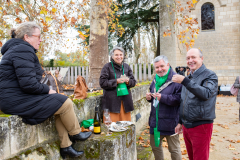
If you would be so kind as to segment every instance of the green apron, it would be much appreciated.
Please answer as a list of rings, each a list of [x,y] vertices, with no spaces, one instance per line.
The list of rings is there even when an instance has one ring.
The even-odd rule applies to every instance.
[[[121,83],[117,85],[117,96],[122,96],[130,94],[129,93],[127,88],[126,83]],[[116,75],[114,68],[113,63],[111,62],[113,69],[113,70],[115,74],[115,80],[116,78],[117,80]],[[122,64],[123,74],[124,76],[124,68]]]

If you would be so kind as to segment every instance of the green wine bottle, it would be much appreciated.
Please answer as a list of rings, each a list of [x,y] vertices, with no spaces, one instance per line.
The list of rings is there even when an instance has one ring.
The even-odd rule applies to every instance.
[[[99,126],[101,126],[100,122],[99,107],[95,107],[95,111],[94,124],[94,134],[100,134],[101,132],[101,127]]]

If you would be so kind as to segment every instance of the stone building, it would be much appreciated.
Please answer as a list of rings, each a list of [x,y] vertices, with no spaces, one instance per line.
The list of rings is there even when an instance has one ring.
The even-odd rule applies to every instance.
[[[240,76],[240,46],[239,42],[240,38],[240,0],[199,0],[191,10],[192,12],[189,14],[194,18],[198,18],[199,25],[200,29],[199,34],[195,42],[194,48],[199,48],[203,51],[204,63],[208,68],[212,70],[218,75],[219,81],[219,85],[224,84],[233,84],[235,80],[236,76]],[[170,63],[174,68],[177,66],[186,66],[186,51],[183,53],[181,53],[178,46],[176,36],[165,38],[161,34],[161,52],[169,57]],[[167,0],[163,0],[164,5],[160,5],[160,30],[164,31],[163,30],[170,25],[171,21],[165,15],[166,4],[169,2]],[[206,27],[206,16],[210,16],[207,14],[210,14],[213,18],[209,20],[212,21],[212,25]],[[183,5],[186,4],[187,0],[179,0]],[[206,7],[211,10],[208,12],[206,12]]]

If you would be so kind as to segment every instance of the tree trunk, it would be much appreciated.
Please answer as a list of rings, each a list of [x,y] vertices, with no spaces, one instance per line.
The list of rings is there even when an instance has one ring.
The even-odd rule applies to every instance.
[[[158,31],[157,44],[157,51],[155,55],[155,57],[160,56],[160,27],[159,25],[158,27]],[[160,25],[160,23],[158,24]]]
[[[136,40],[136,36],[133,37],[134,45],[135,60],[135,63],[138,64],[138,59],[139,59],[141,54],[140,49],[140,42],[141,44],[140,35],[140,27],[138,30],[138,37],[137,35],[138,41]]]
[[[174,7],[173,2],[168,0],[161,0],[159,4],[159,27],[160,25],[159,34],[159,40],[158,44],[160,45],[160,51],[161,55],[164,55],[168,57],[169,63],[175,69],[177,60],[176,59],[176,43],[175,39],[176,39],[174,32],[174,25],[173,25],[175,18],[175,14],[169,14],[169,13]],[[163,37],[164,32],[168,30],[168,29],[171,30],[171,36],[169,36]]]
[[[99,79],[102,67],[109,61],[108,54],[108,26],[107,13],[107,9],[108,5],[107,4],[107,0],[103,0],[104,4],[98,4],[98,0],[91,0],[91,4],[90,25],[90,38],[89,42],[90,52],[89,65],[90,69],[89,78],[89,82],[92,82],[94,88],[100,88],[99,81]]]

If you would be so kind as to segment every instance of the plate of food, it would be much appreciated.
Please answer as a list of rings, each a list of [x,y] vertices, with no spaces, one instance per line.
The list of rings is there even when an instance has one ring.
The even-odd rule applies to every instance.
[[[124,127],[120,124],[118,124],[114,122],[112,122],[110,128],[108,129],[114,132],[120,132],[125,131],[128,129]]]
[[[126,127],[132,125],[134,123],[130,121],[117,121],[116,124],[123,126],[121,127]]]

